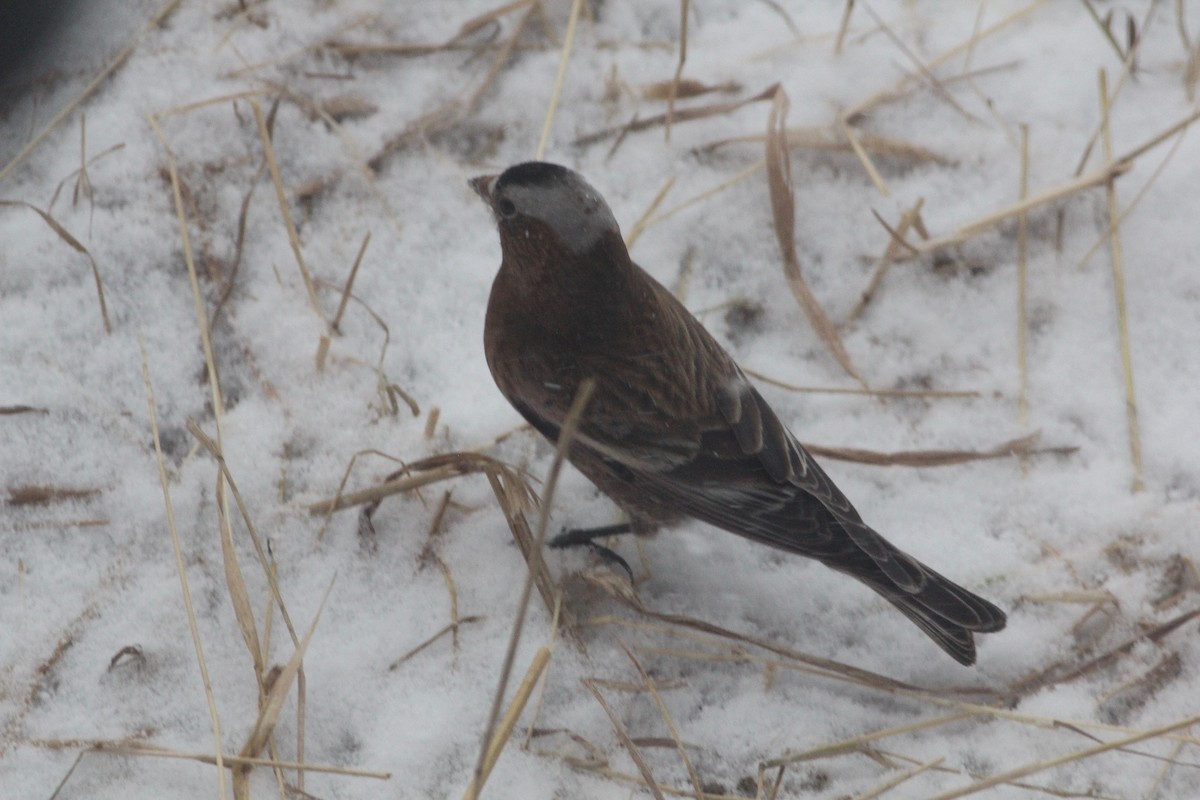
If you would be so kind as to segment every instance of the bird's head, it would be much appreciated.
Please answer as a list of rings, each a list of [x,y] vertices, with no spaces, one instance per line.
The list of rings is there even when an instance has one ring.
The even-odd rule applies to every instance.
[[[620,239],[619,227],[605,200],[580,174],[554,163],[531,161],[512,166],[499,175],[483,175],[470,180],[469,184],[491,208],[501,234],[502,244],[506,238],[527,239],[535,235],[547,235],[553,238],[553,244],[577,255],[587,253],[598,243],[614,234]]]

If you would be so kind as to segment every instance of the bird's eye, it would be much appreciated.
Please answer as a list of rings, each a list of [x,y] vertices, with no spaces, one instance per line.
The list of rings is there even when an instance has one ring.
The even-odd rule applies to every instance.
[[[516,206],[512,201],[506,198],[501,198],[496,207],[499,214],[505,218],[510,218],[516,215]]]

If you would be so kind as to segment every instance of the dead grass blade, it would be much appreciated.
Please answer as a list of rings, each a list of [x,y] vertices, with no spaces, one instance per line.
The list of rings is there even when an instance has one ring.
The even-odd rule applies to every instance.
[[[383,771],[358,769],[331,765],[325,765],[308,762],[289,761],[224,754],[221,758],[222,763],[236,765],[273,767],[283,769],[386,780],[391,780],[392,773]],[[164,758],[185,760],[208,764],[216,764],[218,759],[214,754],[185,752],[136,742],[119,741],[117,742],[96,742],[90,745],[90,751],[123,755]]]
[[[895,230],[880,221],[889,232],[889,240],[884,252],[876,264],[867,286],[863,291],[858,302],[847,316],[847,324],[857,320],[874,297],[883,280],[897,256],[898,248],[907,247],[904,237],[919,219],[924,200],[919,197],[913,207],[905,212]]]
[[[839,121],[839,126],[857,158],[879,193],[884,197],[890,197],[891,193],[889,187],[867,152],[861,141],[859,134],[855,128],[843,121]]]
[[[670,142],[671,127],[674,119],[675,104],[683,71],[687,57],[688,21],[690,6],[690,0],[680,0],[680,27],[679,54],[676,69],[668,87],[666,119],[664,129],[665,141]]]
[[[523,511],[537,506],[537,498],[528,484],[513,467],[487,455],[469,451],[442,454],[419,460],[405,467],[403,475],[362,491],[343,493],[340,488],[335,497],[310,504],[306,507],[310,513],[323,514],[379,501],[397,493],[405,492],[462,475],[483,473],[496,474],[501,478],[505,496],[511,498],[515,506]]]
[[[623,724],[607,702],[593,681],[589,679],[583,679],[583,684],[595,697],[610,720],[613,729],[618,739],[624,747],[637,767],[645,783],[645,786],[657,800],[666,800],[662,790],[642,756],[638,747],[632,740]]]
[[[741,85],[733,81],[727,81],[715,84],[706,84],[700,81],[681,78],[677,81],[673,80],[658,81],[640,85],[636,88],[638,93],[644,100],[659,101],[668,101],[673,90],[676,99],[688,99],[712,93],[723,94],[735,93],[741,90]]]
[[[49,121],[43,127],[16,156],[11,159],[0,171],[0,182],[6,177],[36,149],[54,129],[101,86],[110,75],[114,72],[129,58],[148,31],[158,26],[180,4],[181,0],[168,0],[95,77],[84,88],[77,97],[70,102]]]
[[[960,711],[955,713],[904,725],[884,729],[820,746],[796,753],[786,753],[782,756],[764,761],[762,766],[772,768],[841,755],[847,753],[861,751],[868,745],[886,738],[934,728],[979,716],[981,712]]]
[[[8,406],[0,406],[0,416],[24,414],[28,413],[49,414],[49,409],[42,407],[37,407],[25,405],[12,405]]]
[[[849,29],[849,24],[855,3],[855,0],[845,0],[845,5],[842,17],[839,26],[834,47],[834,55],[839,56],[842,52],[846,35]]]
[[[883,389],[803,386],[782,381],[760,372],[743,367],[743,372],[752,377],[763,382],[792,392],[809,394],[853,395],[886,398],[954,399],[978,399],[984,397],[983,393],[975,390],[902,389]]]
[[[556,443],[555,456],[546,480],[546,488],[536,533],[525,554],[528,567],[517,608],[508,646],[500,672],[497,689],[482,740],[482,744],[467,797],[473,800],[481,789],[486,778],[485,771],[495,737],[496,724],[522,632],[532,590],[544,565],[542,554],[549,521],[549,514],[560,471],[585,409],[595,387],[595,380],[588,378],[581,383],[565,418]],[[553,609],[559,605],[556,601],[550,604]]]
[[[729,114],[753,103],[771,100],[779,85],[775,84],[758,94],[741,100],[723,102],[674,110],[671,118],[673,124]],[[668,114],[664,113],[649,117],[636,119],[625,125],[607,128],[597,132],[579,137],[573,143],[578,146],[590,145],[617,135],[644,130],[666,124]]]
[[[940,97],[966,119],[972,122],[979,122],[978,118],[962,107],[953,97],[938,78],[933,73],[932,69],[921,60],[874,10],[870,5],[864,2],[863,7],[889,39],[916,68],[921,77],[925,79],[936,95]],[[973,36],[970,42],[974,42],[977,37]]]
[[[388,671],[394,671],[418,654],[426,649],[447,634],[456,634],[459,628],[464,625],[480,621],[485,618],[480,615],[470,615],[453,621],[418,645],[401,656],[388,666]]]
[[[673,629],[691,630],[759,648],[802,666],[815,674],[863,686],[886,690],[923,692],[920,688],[885,676],[835,661],[814,656],[782,646],[771,641],[739,633],[690,616],[659,612],[646,607],[628,587],[628,581],[605,581],[585,576],[616,601],[645,617],[665,624],[670,632],[678,634]],[[589,624],[624,623],[618,618],[601,617],[589,620]],[[748,654],[733,654],[744,659]]]
[[[273,731],[284,702],[302,665],[303,659],[335,581],[336,575],[330,582],[324,593],[313,619],[288,662],[275,678],[270,688],[255,724],[239,754],[243,758],[254,758],[266,745]],[[248,766],[244,766],[241,771],[234,771],[236,793],[238,784],[238,774],[242,775],[243,782],[248,774]]]
[[[370,242],[371,236],[369,230],[365,236],[353,263],[342,292],[341,300],[333,318],[331,325],[332,330],[340,333],[339,325],[351,295],[353,285],[367,248]]]
[[[1200,723],[1200,714],[1157,728],[1121,738],[1093,747],[1080,750],[1052,759],[1031,763],[938,795],[930,800],[952,800],[969,795],[1068,763],[1077,762],[1095,755],[1127,747],[1138,742],[1161,737],[1174,731]]]
[[[1120,239],[1119,209],[1115,189],[1115,181],[1110,178],[1106,183],[1106,194],[1111,246],[1111,257],[1125,398],[1125,406],[1130,450],[1133,472],[1132,488],[1135,493],[1145,488],[1142,473],[1142,458],[1128,321],[1125,291],[1124,264]],[[1103,149],[1106,167],[1113,164],[1110,118],[1106,72],[1101,68],[1099,75],[1099,87],[1101,102]]]
[[[1012,24],[1030,15],[1041,6],[1047,4],[1048,0],[1035,0],[1029,4],[1009,14],[981,31],[975,31],[970,38],[950,48],[922,65],[924,71],[931,72],[950,60],[974,47],[978,42],[991,36]],[[910,84],[915,83],[919,76],[911,73],[905,75],[893,86],[875,93],[850,106],[840,116],[847,121],[852,121],[869,110],[905,95]]]
[[[926,147],[904,140],[888,136],[861,131],[856,129],[854,133],[858,146],[867,153],[878,156],[925,161],[945,165],[952,164],[952,160]],[[842,124],[837,123],[828,126],[797,128],[787,128],[788,148],[819,151],[854,152],[855,148],[847,137]],[[750,134],[716,140],[700,148],[700,152],[712,152],[733,144],[752,143],[763,143],[766,137],[761,134]],[[759,163],[759,169],[765,164]]]
[[[862,794],[856,796],[854,800],[873,800],[901,784],[922,773],[940,766],[945,760],[944,755],[932,760],[921,763],[895,776]]]
[[[784,272],[789,286],[813,328],[827,349],[847,374],[854,378],[866,389],[867,384],[856,371],[834,325],[819,304],[803,278],[795,246],[795,212],[791,166],[786,134],[786,117],[789,103],[787,94],[782,87],[777,87],[773,95],[766,137],[766,159],[767,179],[772,208],[774,228],[782,256]]]
[[[289,241],[308,295],[310,305],[328,326],[320,307],[312,277],[305,261],[280,174],[274,150],[273,137],[267,127],[265,115],[257,98],[251,98],[250,102],[263,146],[263,151],[276,193],[282,219],[285,225]]]
[[[167,154],[168,169],[184,258],[187,267],[194,309],[202,343],[215,423],[217,428],[217,441],[220,442],[225,407],[211,339],[211,330],[205,310],[203,297],[201,292],[188,228],[177,163],[173,152],[154,115],[147,118],[151,127]],[[223,492],[218,501],[225,502]]]
[[[1072,446],[1039,448],[1035,446],[1040,436],[1039,431],[1031,434],[1004,442],[986,450],[929,450],[899,451],[890,453],[853,448],[827,447],[805,443],[804,447],[815,456],[876,466],[937,467],[962,464],[975,461],[1039,455],[1064,456],[1074,454],[1079,448]]]
[[[582,0],[573,0],[568,21],[550,101],[549,101],[539,141],[534,157],[537,161],[543,159],[548,143],[554,117],[560,97],[571,52],[575,37],[580,10],[582,6]]]
[[[631,227],[626,237],[626,249],[631,249],[636,241],[645,230],[648,222],[653,216],[675,183],[675,179],[673,175],[666,180],[645,212]]]
[[[640,676],[645,687],[650,694],[665,724],[670,735],[670,741],[677,751],[684,765],[697,797],[704,797],[703,787],[698,774],[688,754],[679,732],[657,688],[656,683],[641,663],[632,649],[618,637],[617,642],[633,664]]]
[[[48,213],[27,202],[12,200],[0,200],[0,207],[23,207],[33,211],[44,221],[59,238],[73,249],[85,256],[90,263],[96,287],[102,319],[106,334],[112,334],[112,327],[108,314],[102,282],[96,261],[86,247]]]
[[[519,0],[484,16],[489,17],[524,7],[527,11],[518,18],[511,33],[498,49],[486,74],[469,96],[456,98],[410,123],[399,133],[389,139],[366,162],[370,169],[378,171],[387,157],[413,140],[447,130],[462,120],[478,106],[483,96],[508,61],[530,20],[541,5],[534,0]]]
[[[12,487],[8,490],[8,498],[5,504],[12,507],[27,506],[43,506],[55,503],[87,499],[99,495],[102,490],[89,488],[70,488],[41,485],[26,484]]]
[[[1026,210],[1018,213],[1017,334],[1017,346],[1019,385],[1018,406],[1018,421],[1022,428],[1026,426],[1028,419],[1028,366],[1027,351],[1028,330],[1027,273],[1028,215]],[[1020,128],[1021,132],[1019,199],[1024,200],[1028,192],[1029,140],[1029,126],[1023,123]]]
[[[900,260],[906,260],[914,256],[927,254],[962,243],[1007,220],[1034,209],[1066,198],[1089,188],[1103,184],[1128,172],[1132,165],[1130,161],[1117,161],[1107,168],[1099,169],[1029,196],[1024,199],[961,226],[952,233],[915,244],[906,243],[911,251]]]
[[[277,607],[294,647],[300,648],[300,638],[291,618],[276,579],[277,572],[262,543],[245,502],[230,472],[219,441],[214,441],[204,433],[193,419],[189,418],[186,423],[187,429],[216,461],[219,470],[218,481],[218,514],[222,521],[222,548],[224,556],[226,547],[230,550],[226,565],[228,577],[231,562],[235,575],[227,580],[240,627],[249,649],[258,649],[261,655],[255,659],[256,679],[259,687],[260,701],[265,706],[268,678],[264,675],[267,649],[260,646],[247,592],[233,552],[232,534],[229,528],[228,502],[225,486],[231,491],[267,582],[272,600]],[[303,762],[305,748],[306,677],[301,666],[297,678],[297,757]],[[302,772],[297,778],[303,787],[304,777]],[[238,613],[238,604],[244,604],[244,609]]]
[[[529,699],[548,665],[551,655],[551,648],[543,646],[536,653],[508,708],[496,727],[495,734],[487,744],[482,763],[482,768],[472,781],[464,795],[465,800],[476,800],[511,735],[516,723],[527,704]]]
[[[252,660],[256,679],[260,692],[263,691],[265,672],[264,653],[259,638],[247,586],[237,559],[227,504],[217,503],[219,534],[226,585],[237,623]],[[225,476],[218,472],[217,481],[222,482]],[[216,494],[222,493],[219,486]]]
[[[139,346],[141,351],[143,380],[146,388],[150,420],[166,515],[187,617],[207,702],[216,749],[216,762],[220,799],[227,800],[227,791],[224,775],[224,762],[222,756],[222,737],[219,716],[191,598],[178,530],[175,522],[173,506],[159,432],[156,413],[156,406],[144,342],[139,335]]]
[[[1112,663],[1122,656],[1131,652],[1139,643],[1148,641],[1157,643],[1171,633],[1200,616],[1200,609],[1196,609],[1175,617],[1135,636],[1067,672],[1042,681],[1034,685],[1026,687],[1027,692],[1053,685],[1069,682],[1091,673]]]

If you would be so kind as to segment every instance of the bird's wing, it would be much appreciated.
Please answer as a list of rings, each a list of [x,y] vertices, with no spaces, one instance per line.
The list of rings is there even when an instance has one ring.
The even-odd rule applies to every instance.
[[[927,578],[920,564],[893,546],[866,525],[849,501],[780,420],[752,385],[737,368],[728,381],[715,389],[717,413],[692,428],[664,435],[662,431],[640,431],[625,418],[615,428],[592,416],[580,429],[579,443],[604,460],[630,474],[638,490],[693,517],[766,544],[849,568],[861,561],[866,569],[879,568],[901,591],[920,591]]]

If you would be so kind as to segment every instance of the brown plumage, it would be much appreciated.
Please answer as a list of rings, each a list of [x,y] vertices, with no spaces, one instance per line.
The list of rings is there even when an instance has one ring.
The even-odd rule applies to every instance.
[[[973,632],[996,632],[1005,626],[1005,615],[997,606],[961,588],[890,544],[862,521],[856,510],[782,423],[724,349],[670,292],[631,260],[614,217],[602,197],[574,171],[542,161],[513,166],[500,175],[475,177],[470,184],[488,202],[497,220],[503,256],[488,304],[484,338],[488,365],[501,392],[539,432],[554,442],[581,381],[593,377],[596,386],[568,454],[570,461],[628,513],[634,531],[647,532],[689,516],[758,542],[815,559],[861,581],[887,599],[962,665],[975,663]]]

